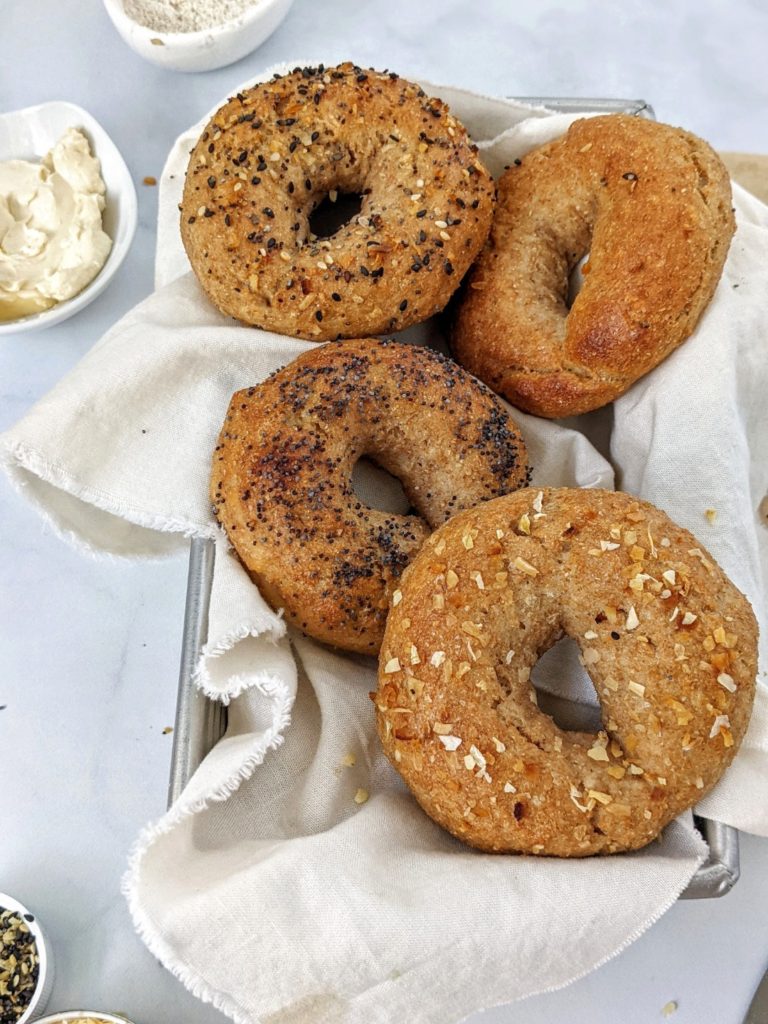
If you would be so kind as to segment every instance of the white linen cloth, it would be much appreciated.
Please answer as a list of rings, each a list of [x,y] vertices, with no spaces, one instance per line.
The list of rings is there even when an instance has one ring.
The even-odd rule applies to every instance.
[[[156,292],[115,326],[58,386],[0,439],[0,458],[11,479],[63,536],[86,550],[131,558],[160,556],[181,550],[191,536],[215,538],[217,547],[208,639],[198,676],[205,693],[229,703],[229,730],[197,772],[177,804],[138,838],[124,884],[136,927],[154,954],[193,991],[241,1024],[357,1024],[364,1021],[451,1022],[486,1007],[564,985],[598,966],[634,940],[673,903],[707,853],[688,816],[670,825],[659,842],[636,854],[574,861],[482,855],[454,841],[423,814],[380,752],[368,692],[376,687],[372,660],[338,653],[289,632],[261,598],[213,525],[207,491],[210,457],[230,396],[306,350],[310,344],[237,325],[212,309],[190,273],[178,238],[178,201],[188,150],[200,131],[197,125],[175,144],[162,179]],[[657,504],[699,537],[752,602],[765,631],[764,573],[768,538],[757,508],[768,486],[765,335],[768,324],[768,209],[735,187],[738,228],[716,296],[692,338],[609,409],[566,426],[515,413],[532,453],[535,484],[619,487]],[[749,734],[732,768],[699,810],[740,828],[768,836],[768,709],[763,641],[758,695]],[[541,141],[558,135],[571,119],[429,85],[467,125],[493,172]],[[543,659],[538,684],[579,704],[590,700],[590,687],[565,644]],[[431,324],[409,332],[410,341],[436,340]],[[371,793],[367,803],[354,802],[358,788]],[[366,486],[382,495],[376,476]]]

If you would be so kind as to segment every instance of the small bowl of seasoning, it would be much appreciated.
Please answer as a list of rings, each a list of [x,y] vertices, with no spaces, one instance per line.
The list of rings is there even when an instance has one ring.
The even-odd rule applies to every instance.
[[[146,60],[161,67],[184,72],[210,71],[231,64],[253,51],[275,32],[290,10],[293,0],[159,0],[104,0],[105,8],[117,31],[130,48]]]
[[[38,1016],[45,1007],[53,985],[53,967],[48,946],[41,927],[35,916],[21,902],[6,894],[0,892],[0,1024],[25,1024]]]
[[[107,287],[129,250],[137,225],[137,198],[131,175],[115,144],[98,122],[82,108],[67,102],[55,101],[0,114],[0,335],[44,328],[70,317],[92,301]]]

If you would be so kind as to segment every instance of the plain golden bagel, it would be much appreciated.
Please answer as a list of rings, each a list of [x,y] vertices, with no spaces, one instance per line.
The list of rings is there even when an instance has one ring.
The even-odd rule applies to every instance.
[[[453,325],[452,348],[460,363],[519,408],[547,418],[586,412],[614,400],[671,353],[691,334],[715,291],[735,227],[728,174],[719,157],[706,142],[683,130],[623,114],[577,120],[564,136],[529,153],[501,177],[490,238],[469,279]],[[568,309],[569,276],[581,259],[589,253],[583,288]]]
[[[442,310],[486,239],[492,214],[494,186],[465,130],[441,100],[428,97],[421,88],[391,73],[365,70],[347,62],[337,67],[299,68],[235,95],[213,116],[190,155],[180,216],[182,239],[196,276],[215,307],[248,324],[313,341],[376,335],[405,328]],[[334,201],[340,193],[362,197],[360,212],[327,239],[311,234],[309,216],[327,196]]]
[[[528,473],[526,450],[517,428],[496,396],[452,361],[425,347],[368,339],[332,343],[312,349],[259,385],[234,394],[214,455],[211,490],[215,513],[241,560],[267,600],[305,633],[339,648],[375,654],[380,647],[389,600],[403,570],[432,530],[456,512],[525,485]],[[365,455],[399,478],[415,514],[397,515],[364,506],[351,485],[353,466]]]
[[[624,494],[597,490],[526,488],[456,516],[433,534],[405,572],[392,601],[380,657],[376,699],[378,727],[384,750],[428,815],[460,839],[484,851],[579,856],[640,848],[652,840],[668,822],[702,798],[714,786],[738,749],[750,718],[757,664],[757,625],[750,605],[694,537],[654,507]],[[565,731],[538,708],[530,677],[539,656],[564,635],[574,638],[599,698],[603,727],[596,735]]]

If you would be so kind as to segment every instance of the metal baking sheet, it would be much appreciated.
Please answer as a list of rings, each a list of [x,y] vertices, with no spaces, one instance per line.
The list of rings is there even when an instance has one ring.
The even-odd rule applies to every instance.
[[[194,671],[207,635],[208,606],[212,584],[215,549],[212,541],[193,539],[191,542],[179,683],[168,795],[169,806],[180,796],[188,781],[205,756],[225,733],[228,713],[224,706],[205,697],[194,684]],[[709,855],[680,897],[687,899],[713,898],[725,895],[739,879],[739,847],[737,830],[724,824],[696,816],[693,821],[709,847]],[[562,113],[597,112],[630,114],[655,120],[653,108],[644,100],[534,97],[515,97],[518,101]]]

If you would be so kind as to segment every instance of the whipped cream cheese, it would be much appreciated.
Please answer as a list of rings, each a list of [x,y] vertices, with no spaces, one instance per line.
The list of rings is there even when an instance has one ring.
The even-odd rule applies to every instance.
[[[0,320],[9,320],[45,309],[80,292],[99,273],[113,244],[102,228],[102,215],[105,205],[105,186],[101,176],[99,162],[91,153],[87,138],[79,129],[70,127],[40,163],[17,159],[0,162]]]

